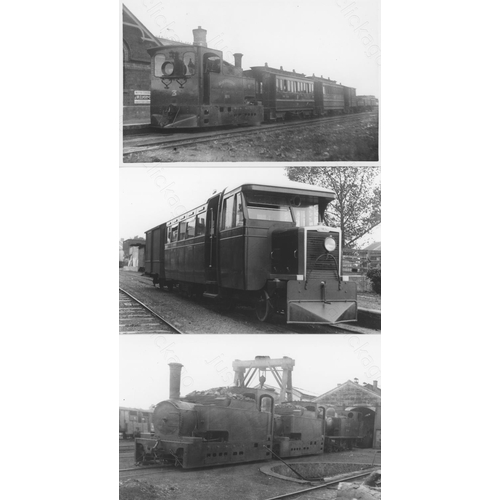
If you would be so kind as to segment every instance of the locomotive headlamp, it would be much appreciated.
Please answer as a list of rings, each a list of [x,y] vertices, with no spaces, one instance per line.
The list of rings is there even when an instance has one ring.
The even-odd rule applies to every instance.
[[[167,61],[162,66],[162,70],[165,75],[169,76],[173,74],[174,70],[174,66],[171,62]]]
[[[329,236],[325,238],[324,242],[324,246],[327,252],[331,252],[335,250],[336,246],[336,243],[334,239],[330,236]]]

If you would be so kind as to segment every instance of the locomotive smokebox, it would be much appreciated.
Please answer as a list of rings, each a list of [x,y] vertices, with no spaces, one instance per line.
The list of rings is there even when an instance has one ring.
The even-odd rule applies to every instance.
[[[237,68],[241,68],[242,66],[242,60],[243,54],[241,53],[236,53],[234,54],[235,66]]]
[[[206,38],[207,30],[203,29],[202,29],[200,25],[197,29],[193,29],[193,34],[194,40],[193,44],[196,46],[200,46],[207,47],[207,43]]]
[[[169,399],[177,400],[180,399],[180,390],[181,372],[183,365],[179,363],[169,363],[170,371],[170,376],[169,395]]]

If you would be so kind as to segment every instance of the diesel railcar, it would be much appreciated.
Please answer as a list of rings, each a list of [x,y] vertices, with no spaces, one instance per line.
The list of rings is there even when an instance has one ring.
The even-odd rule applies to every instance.
[[[162,463],[179,466],[186,469],[233,463],[241,463],[271,459],[275,456],[286,457],[323,453],[325,426],[325,408],[319,408],[313,403],[299,403],[275,405],[274,395],[268,390],[237,386],[206,393],[195,392],[180,398],[180,373],[183,365],[170,362],[170,399],[156,405],[153,415],[155,434],[152,438],[141,437],[136,439],[135,461],[140,464]]]
[[[322,225],[323,217],[327,205],[336,198],[334,192],[325,188],[289,181],[278,184],[245,183],[229,187],[213,195],[204,204],[146,232],[146,273],[152,277],[154,284],[171,289],[176,286],[188,293],[218,300],[228,304],[244,303],[253,305],[259,321],[269,321],[275,312],[285,313],[287,323],[329,324],[357,320],[357,299],[356,284],[342,277],[342,238],[340,230]]]
[[[151,127],[167,129],[212,127],[222,125],[255,125],[263,122],[263,107],[257,103],[255,93],[255,83],[253,79],[245,77],[241,66],[242,54],[234,53],[235,65],[225,62],[221,51],[207,47],[206,38],[206,30],[200,28],[193,30],[194,38],[193,45],[182,44],[148,49],[151,59]]]

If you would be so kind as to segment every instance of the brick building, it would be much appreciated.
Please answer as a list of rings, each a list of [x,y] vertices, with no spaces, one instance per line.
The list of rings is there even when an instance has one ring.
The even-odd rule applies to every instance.
[[[381,445],[381,391],[376,381],[370,384],[359,385],[356,378],[354,382],[350,380],[323,394],[312,400],[326,406],[332,406],[338,411],[358,411],[363,414],[365,423],[364,432],[363,446],[380,449]]]
[[[163,45],[134,15],[126,6],[122,3],[123,41],[123,125],[150,124],[150,56],[146,50],[150,48]]]

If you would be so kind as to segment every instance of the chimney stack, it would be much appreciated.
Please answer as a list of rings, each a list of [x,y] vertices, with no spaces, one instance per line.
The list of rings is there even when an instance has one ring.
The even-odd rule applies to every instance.
[[[176,400],[180,399],[180,392],[181,370],[183,365],[179,363],[169,363],[170,371],[170,380],[169,395],[169,399],[173,399]]]
[[[201,28],[201,26],[198,26],[198,28],[192,30],[194,39],[193,45],[198,46],[207,47],[206,37],[207,31]]]
[[[354,378],[354,383],[359,384],[359,379],[358,378]]]
[[[242,60],[243,54],[241,53],[236,53],[234,54],[235,66],[237,68],[242,68]]]
[[[376,391],[378,388],[378,383],[375,379],[373,382],[373,387]]]

